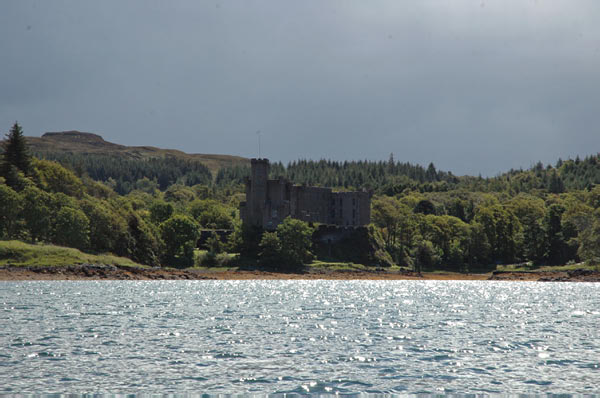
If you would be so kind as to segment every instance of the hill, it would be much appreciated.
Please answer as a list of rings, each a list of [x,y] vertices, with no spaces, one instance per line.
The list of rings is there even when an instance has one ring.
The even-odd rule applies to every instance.
[[[32,153],[37,154],[58,154],[65,153],[85,155],[115,156],[129,160],[141,160],[171,157],[187,161],[198,161],[205,165],[214,176],[222,167],[241,166],[249,165],[249,159],[237,156],[214,154],[189,154],[175,149],[163,149],[150,146],[126,146],[106,141],[99,135],[86,132],[70,131],[62,132],[48,132],[39,137],[26,137]]]

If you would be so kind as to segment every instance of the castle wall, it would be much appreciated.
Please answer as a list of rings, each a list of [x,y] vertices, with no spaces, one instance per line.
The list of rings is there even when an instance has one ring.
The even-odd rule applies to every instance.
[[[290,207],[290,193],[291,185],[286,179],[281,178],[276,180],[268,180],[267,185],[267,195],[265,216],[263,226],[269,229],[275,228],[280,223],[288,216],[291,214]]]
[[[357,192],[334,192],[331,196],[331,203],[332,205],[330,213],[329,223],[332,224],[344,226],[354,226],[365,225],[370,222],[370,198],[368,192],[355,191]]]
[[[308,222],[328,223],[329,206],[329,203],[331,195],[331,189],[329,188],[298,186],[293,186],[292,188],[293,208],[292,217]]]

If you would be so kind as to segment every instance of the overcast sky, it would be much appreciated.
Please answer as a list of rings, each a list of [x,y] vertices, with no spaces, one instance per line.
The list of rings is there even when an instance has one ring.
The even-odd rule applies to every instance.
[[[356,0],[115,1],[3,0],[0,4],[0,131],[5,134],[17,119],[28,136],[39,136],[47,131],[77,130],[98,133],[109,141],[127,145],[147,145],[179,149],[191,153],[219,153],[257,157],[257,131],[261,132],[262,156],[285,162],[299,158],[349,160],[387,160],[391,152],[396,159],[424,165],[433,162],[437,168],[460,174],[494,175],[512,168],[528,168],[538,160],[551,164],[557,160],[600,152],[600,1],[503,0],[497,1]]]

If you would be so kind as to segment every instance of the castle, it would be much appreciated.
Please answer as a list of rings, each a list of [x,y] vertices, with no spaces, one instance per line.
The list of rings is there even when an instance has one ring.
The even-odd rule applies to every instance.
[[[288,216],[308,222],[314,222],[342,226],[362,226],[370,223],[370,193],[366,191],[342,192],[333,192],[331,188],[315,187],[300,185],[295,185],[282,177],[275,179],[268,179],[269,169],[269,159],[251,159],[251,177],[246,179],[246,202],[240,203],[240,214],[244,224],[261,227],[265,229],[272,230]]]

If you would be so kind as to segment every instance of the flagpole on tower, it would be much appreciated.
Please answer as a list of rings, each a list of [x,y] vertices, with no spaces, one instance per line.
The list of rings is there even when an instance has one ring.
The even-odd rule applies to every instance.
[[[258,157],[260,160],[261,156],[261,144],[260,135],[261,131],[260,130],[256,131],[256,132],[258,139]]]

